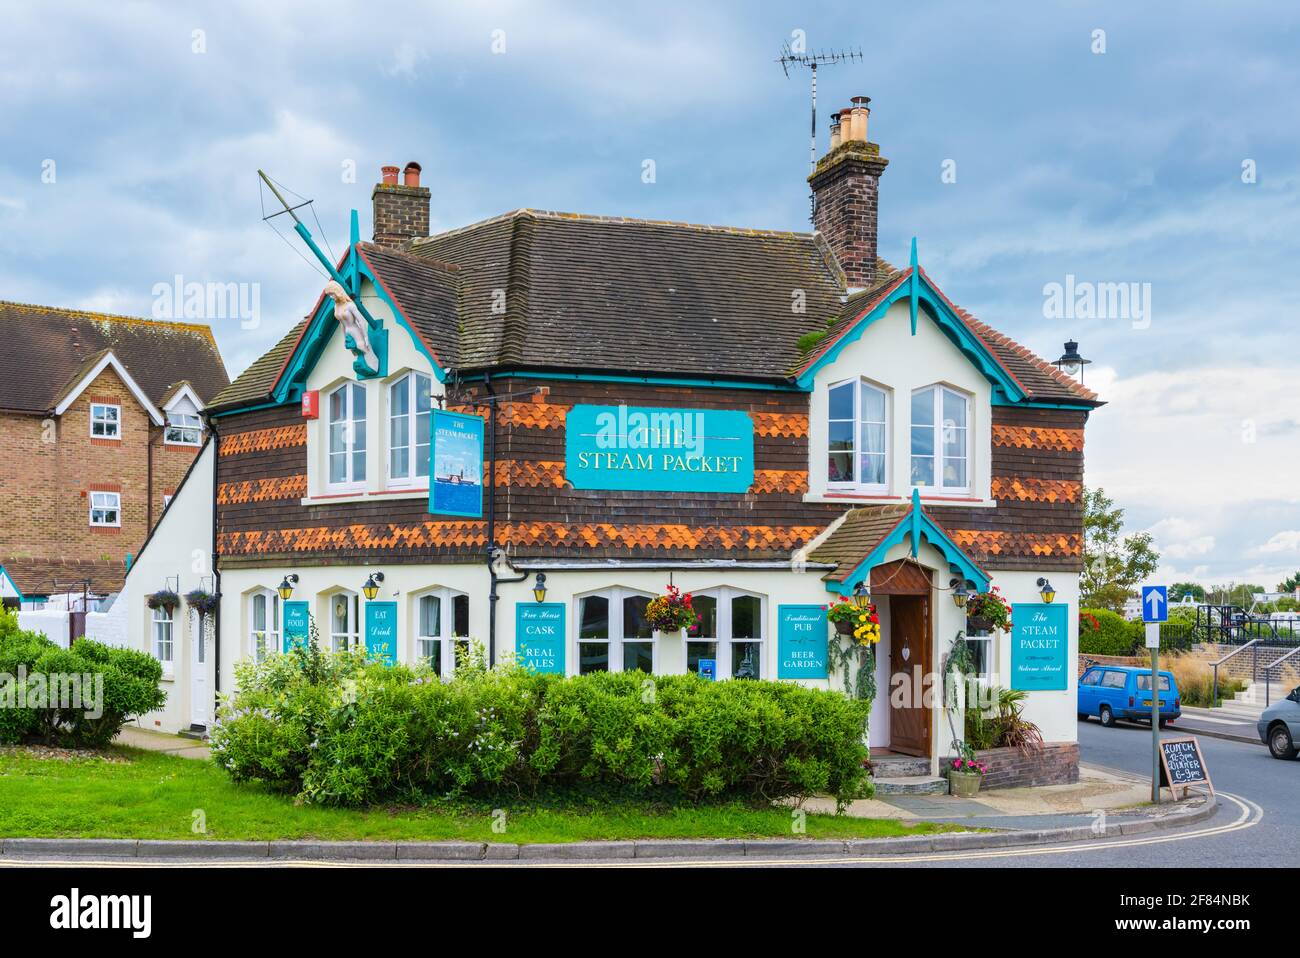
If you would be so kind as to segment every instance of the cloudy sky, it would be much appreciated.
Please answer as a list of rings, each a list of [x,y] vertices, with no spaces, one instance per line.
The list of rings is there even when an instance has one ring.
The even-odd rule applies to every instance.
[[[405,3],[4,3],[0,52],[0,299],[151,315],[160,282],[256,283],[260,320],[211,319],[231,373],[238,373],[310,307],[322,280],[261,218],[257,167],[310,199],[335,253],[345,245],[348,209],[358,208],[368,237],[370,192],[382,164],[422,163],[436,231],[523,206],[783,229],[807,229],[808,76],[785,77],[774,59],[782,42],[805,36],[810,47],[861,49],[863,61],[821,71],[822,117],[857,93],[872,96],[871,138],[892,162],[881,183],[881,254],[899,263],[916,235],[923,265],[957,303],[1051,359],[1071,335],[1093,361],[1086,378],[1109,402],[1089,424],[1088,477],[1126,507],[1131,529],[1151,529],[1166,559],[1160,578],[1258,582],[1267,586],[1300,567],[1300,267],[1300,9],[1277,3],[1005,2],[824,3],[811,13],[780,3]],[[1138,315],[1058,316],[1044,305],[1051,284],[1134,284]],[[654,183],[642,182],[645,160],[654,160]]]

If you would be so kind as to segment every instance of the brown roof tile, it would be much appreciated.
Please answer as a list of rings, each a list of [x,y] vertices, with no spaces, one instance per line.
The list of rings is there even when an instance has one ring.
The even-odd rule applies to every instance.
[[[78,593],[82,591],[83,581],[89,580],[88,590],[93,594],[102,595],[120,591],[126,575],[125,563],[118,561],[58,559],[12,556],[0,558],[0,566],[23,596],[29,598],[69,592]]]

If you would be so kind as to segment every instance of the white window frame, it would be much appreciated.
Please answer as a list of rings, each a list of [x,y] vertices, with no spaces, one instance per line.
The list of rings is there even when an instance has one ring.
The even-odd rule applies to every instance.
[[[164,441],[170,445],[198,446],[202,444],[203,430],[202,418],[196,413],[191,413],[175,411],[167,411],[166,418]],[[181,438],[172,438],[174,429]],[[192,438],[185,438],[192,434]]]
[[[262,662],[271,654],[282,651],[281,636],[282,613],[280,596],[274,590],[264,589],[250,593],[248,597],[249,633],[249,655],[257,662]],[[258,630],[255,609],[258,598],[265,600],[265,628]]]
[[[650,638],[634,637],[628,638],[623,635],[623,603],[625,599],[635,597],[653,599],[655,594],[642,590],[617,586],[590,591],[574,596],[572,613],[573,629],[571,644],[573,653],[571,674],[581,674],[581,648],[582,644],[608,643],[608,672],[623,672],[624,644],[650,643],[652,660],[650,674],[658,674],[660,633],[653,629]],[[580,638],[582,600],[597,597],[608,599],[608,636],[604,638]]]
[[[365,384],[347,381],[327,393],[325,397],[325,478],[327,488],[334,490],[364,490],[370,471],[371,445],[368,424],[371,397]],[[342,391],[344,397],[343,432],[345,473],[344,480],[337,482],[332,481],[332,459],[336,453],[332,445],[335,421],[332,417],[333,397]],[[354,467],[357,434],[355,426],[359,422],[363,428],[364,443],[362,450],[364,475],[357,477]],[[357,393],[352,390],[358,390],[365,397],[366,415],[358,420],[355,416],[355,397]]]
[[[997,670],[996,652],[997,654],[996,637],[992,632],[986,634],[979,635],[965,634],[964,641],[970,645],[983,644],[985,649],[984,654],[984,670],[975,673],[975,677],[980,686],[990,687]]]
[[[447,587],[433,587],[413,595],[414,606],[411,624],[411,662],[417,664],[429,657],[423,655],[422,643],[438,642],[438,658],[437,671],[444,681],[449,679],[456,671],[456,647],[461,647],[467,655],[472,640],[470,635],[458,635],[455,630],[455,599],[463,596],[469,602],[469,596],[465,592]],[[435,598],[439,600],[439,635],[427,635],[422,632],[423,620],[421,605],[425,598]]]
[[[416,370],[408,370],[387,385],[387,421],[385,467],[389,487],[412,488],[428,488],[432,449],[432,426],[430,425],[430,441],[428,445],[430,461],[424,477],[416,475],[418,452],[417,440],[419,417],[424,414],[432,417],[433,377]],[[393,475],[393,454],[398,449],[406,449],[408,453],[408,467],[406,476]],[[430,401],[430,408],[422,413],[417,410],[420,379],[428,382]],[[393,442],[393,426],[401,420],[406,420],[408,442],[399,446]],[[407,413],[395,415],[393,397],[400,390],[404,392],[407,403]]]
[[[92,402],[90,406],[89,427],[91,439],[121,440],[121,419],[122,407],[118,404]],[[104,412],[110,409],[115,410],[115,416],[111,419],[106,416]],[[95,430],[96,425],[104,426],[105,432],[98,435]],[[111,426],[112,432],[107,432]]]
[[[881,384],[863,377],[831,383],[827,389],[826,426],[827,488],[839,491],[845,490],[865,493],[884,494],[889,491],[890,485],[892,456],[891,451],[892,434],[891,415],[893,404],[892,390]],[[881,393],[884,400],[884,444],[883,448],[885,481],[881,483],[862,483],[861,479],[862,431],[864,425],[861,399],[863,387],[868,387]],[[831,418],[831,393],[837,388],[853,385],[853,424],[851,458],[854,479],[847,481],[830,479],[829,463],[831,423],[846,421]]]
[[[359,592],[339,591],[327,595],[327,619],[329,627],[329,651],[336,652],[353,649],[361,646],[361,613]],[[347,614],[344,632],[336,632],[335,612],[336,606],[339,601],[347,602]],[[340,648],[340,638],[343,644]]]
[[[174,633],[175,618],[172,611],[162,606],[151,610],[151,649],[154,656],[162,664],[164,675],[171,675],[174,667],[175,638]]]
[[[733,673],[734,647],[738,644],[758,643],[758,675],[754,678],[763,679],[768,677],[768,597],[761,593],[725,586],[693,591],[693,598],[708,597],[717,600],[717,636],[703,636],[687,633],[686,642],[716,642],[716,676],[717,680],[732,679]],[[759,637],[735,637],[733,628],[732,599],[742,597],[757,598],[759,602]]]
[[[912,404],[909,403],[908,459],[907,464],[909,483],[913,488],[932,491],[940,495],[958,495],[969,494],[973,487],[974,458],[972,441],[974,432],[974,397],[969,393],[943,383],[933,383],[912,391],[912,398],[927,391],[933,391],[933,425],[928,427],[913,425],[911,421]],[[966,482],[962,485],[949,485],[944,482],[943,468],[944,454],[945,436],[949,428],[962,428],[965,432],[963,455]],[[933,448],[931,456],[933,469],[932,477],[935,481],[927,486],[915,483],[912,472],[914,458],[926,458],[915,453],[913,443],[914,429],[931,428]],[[965,404],[965,425],[961,427],[950,427],[943,417],[943,401],[945,394],[952,394]]]
[[[92,490],[88,492],[89,510],[89,523],[92,527],[115,528],[121,528],[121,493],[114,491]],[[96,512],[107,513],[111,511],[114,516],[114,521],[96,521]],[[96,497],[112,497],[112,505],[103,500],[97,505]]]

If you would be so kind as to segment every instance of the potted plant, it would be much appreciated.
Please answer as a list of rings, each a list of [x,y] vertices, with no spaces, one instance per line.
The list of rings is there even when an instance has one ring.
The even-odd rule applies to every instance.
[[[993,630],[1010,631],[1012,627],[1012,612],[1010,604],[1005,599],[996,585],[988,592],[976,593],[970,596],[967,603],[967,629],[969,633],[989,632]]]
[[[970,798],[976,795],[979,791],[983,776],[987,773],[987,765],[974,759],[973,752],[969,747],[961,744],[962,755],[954,758],[950,761],[947,775],[950,787],[950,794],[956,797]]]
[[[184,596],[187,606],[202,618],[212,614],[219,605],[219,597],[215,594],[202,589],[194,589]]]
[[[165,588],[148,595],[146,601],[148,608],[153,609],[165,609],[169,612],[173,611],[180,605],[180,597],[175,591]]]
[[[695,628],[699,621],[699,616],[693,607],[691,593],[683,593],[671,584],[667,586],[666,593],[651,600],[647,605],[645,613],[647,620],[655,630],[661,633],[683,632]]]

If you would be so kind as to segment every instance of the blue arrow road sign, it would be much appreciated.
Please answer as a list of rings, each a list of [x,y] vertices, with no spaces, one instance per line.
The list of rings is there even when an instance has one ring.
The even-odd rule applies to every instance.
[[[1142,615],[1144,623],[1159,623],[1168,621],[1168,611],[1167,586],[1143,586],[1141,590]]]

